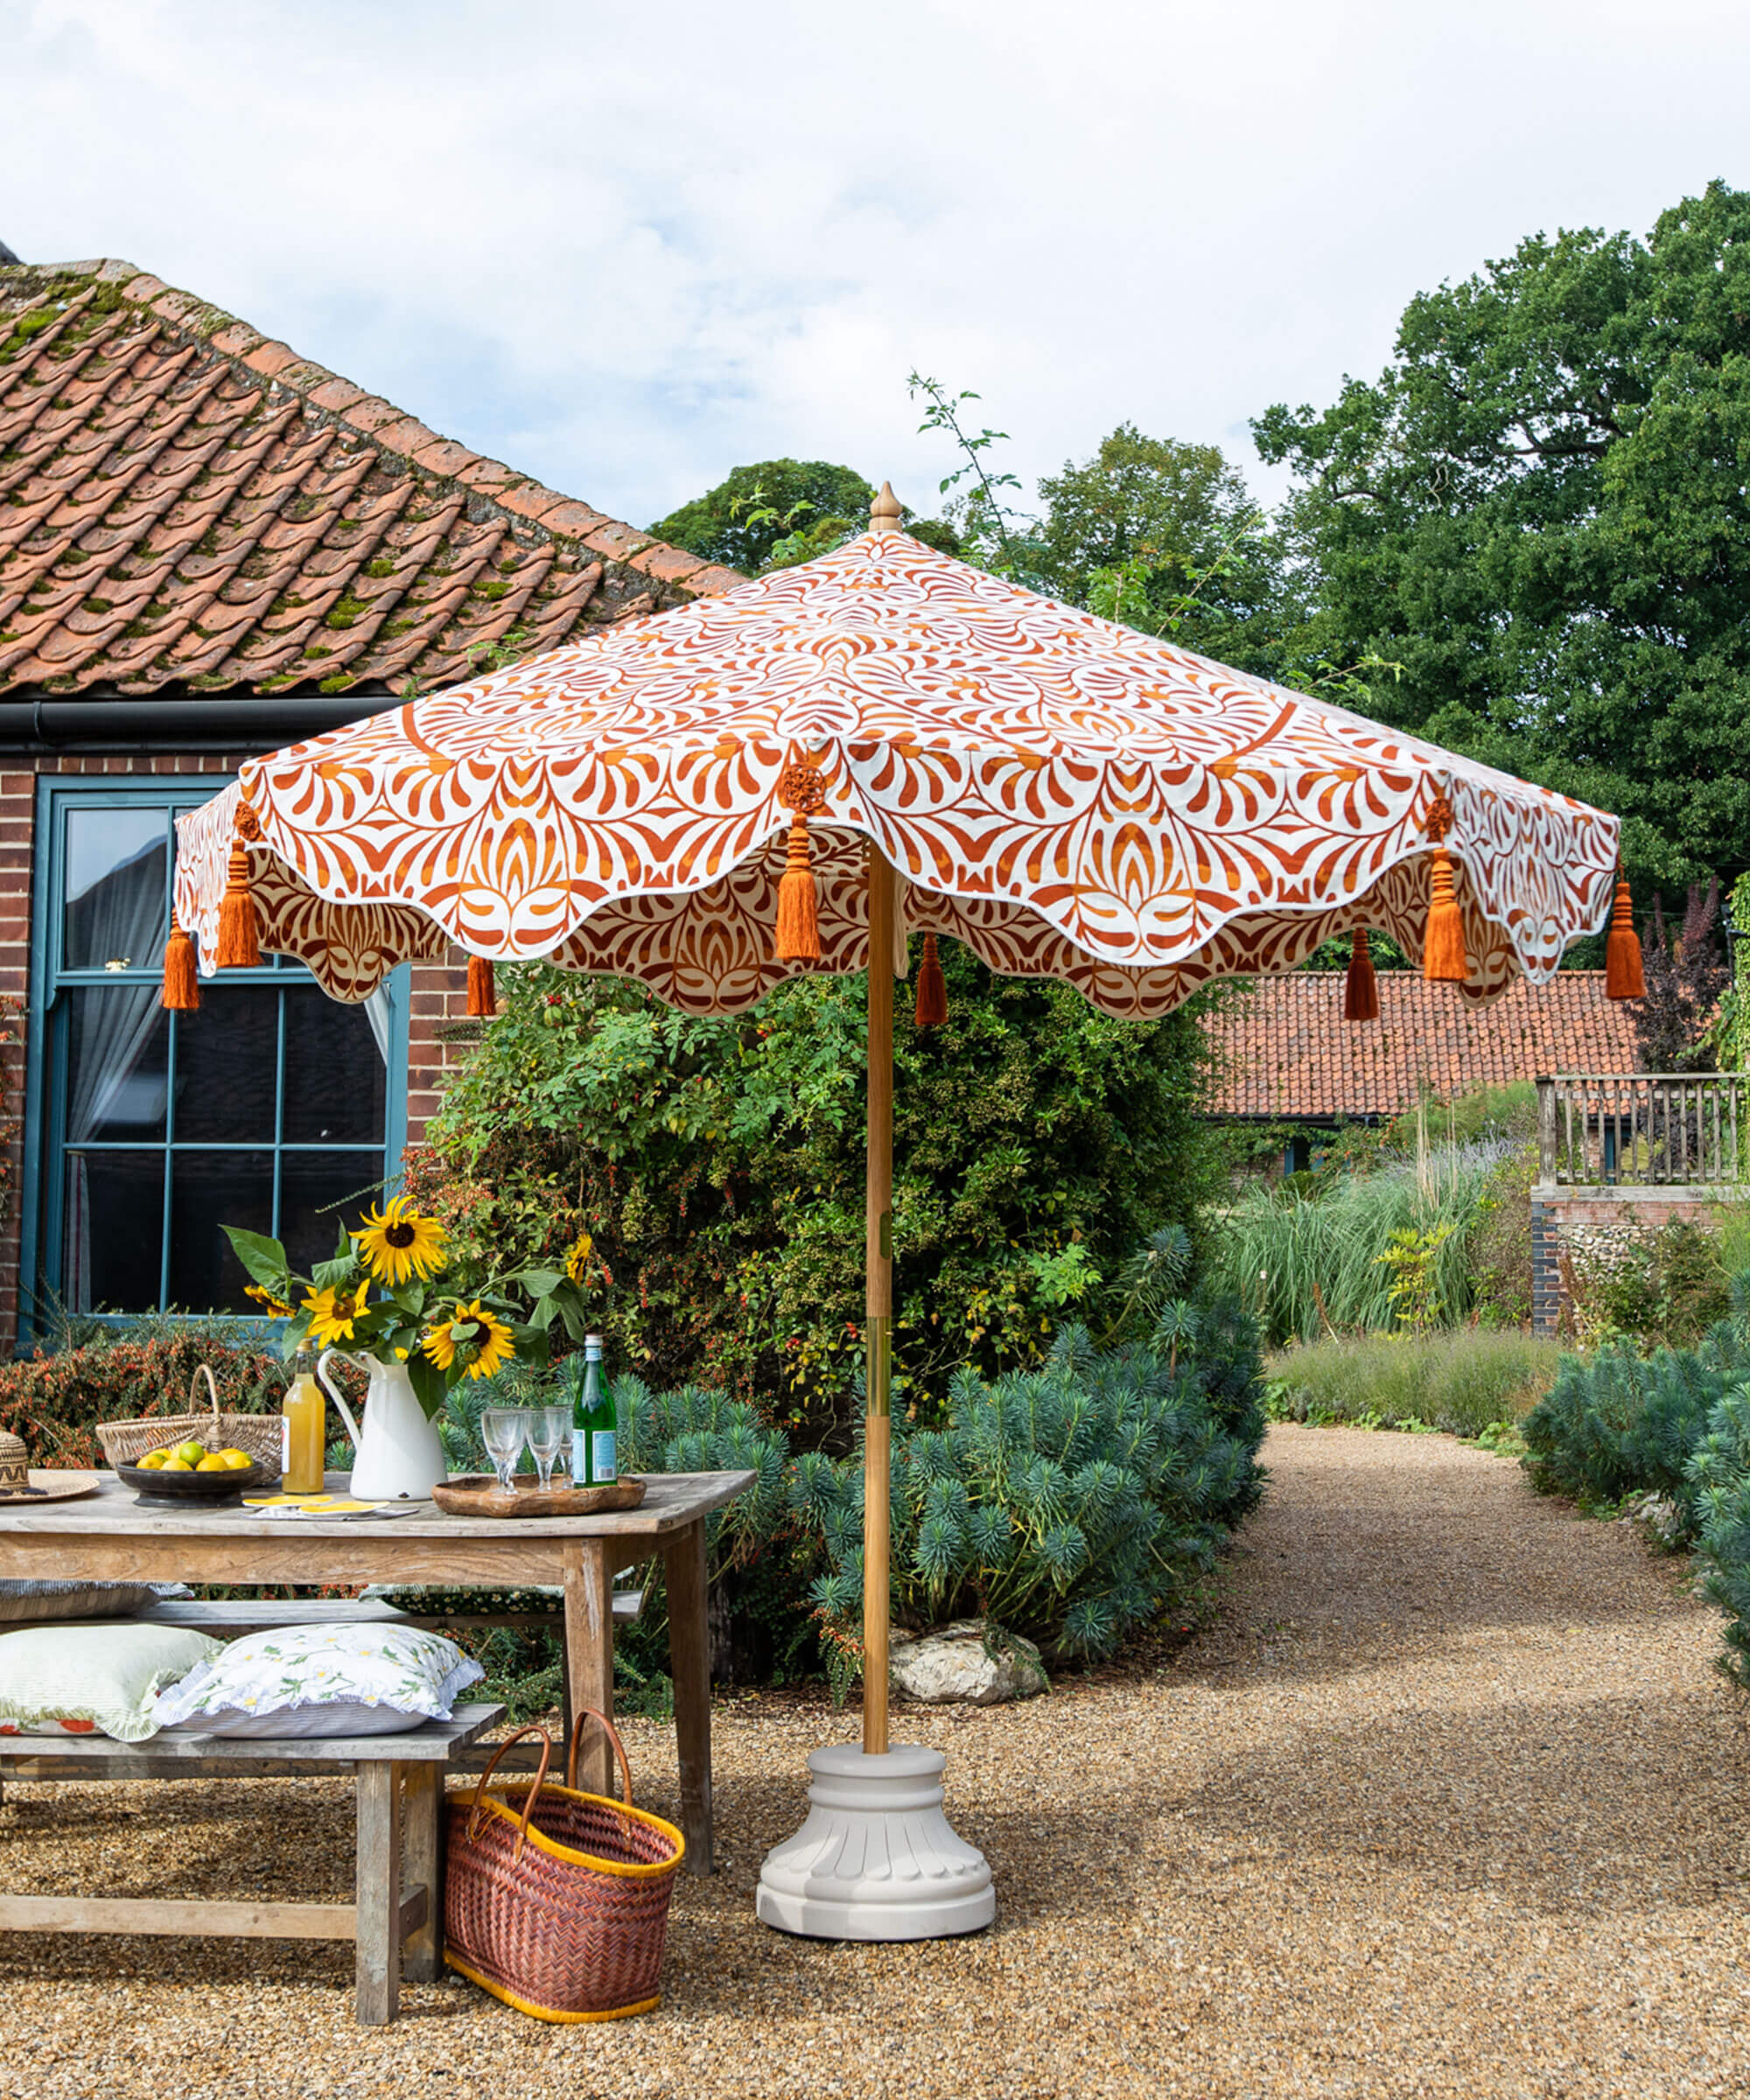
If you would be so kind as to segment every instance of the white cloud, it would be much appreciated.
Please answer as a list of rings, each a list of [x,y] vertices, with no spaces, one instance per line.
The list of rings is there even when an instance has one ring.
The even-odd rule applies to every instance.
[[[1011,465],[1029,478],[1085,452],[1116,422],[1218,442],[1250,467],[1246,420],[1276,399],[1328,401],[1346,372],[1376,369],[1409,296],[1559,223],[1646,228],[1661,208],[1733,167],[1750,66],[1750,16],[1711,0],[1671,0],[1657,22],[1622,0],[1488,0],[1458,11],[1377,0],[1330,5],[1138,6],[1123,0],[894,0],[856,12],[778,1],[612,12],[590,0],[517,5],[260,0],[225,11],[195,0],[0,0],[9,102],[0,235],[33,260],[118,253],[233,310],[452,433],[639,523],[709,485],[736,462],[781,452],[846,459],[926,506],[951,460],[917,426],[903,383],[913,364],[983,393],[989,419],[1015,433]]]

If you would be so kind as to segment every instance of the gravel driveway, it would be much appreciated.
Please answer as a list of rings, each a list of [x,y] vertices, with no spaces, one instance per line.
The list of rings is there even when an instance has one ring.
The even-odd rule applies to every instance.
[[[1270,1496],[1242,1536],[1219,1620],[1172,1663],[1136,1680],[1071,1683],[1026,1706],[971,1714],[901,1708],[900,1735],[948,1748],[951,1816],[996,1867],[999,1922],[971,1941],[860,1949],[788,1941],[753,1922],[751,1895],[763,1850],[800,1822],[805,1750],[855,1731],[853,1717],[767,1698],[723,1705],[715,1734],[723,1872],[708,1885],[681,1877],[662,2012],[607,2026],[539,2026],[458,1982],[407,1992],[396,2026],[368,2033],[350,2024],[350,1950],[312,1945],[0,1937],[0,2096],[1301,2096],[1742,2095],[1750,2091],[1746,1726],[1712,1668],[1716,1616],[1685,1593],[1683,1563],[1653,1558],[1629,1529],[1585,1521],[1532,1494],[1513,1464],[1439,1438],[1281,1426],[1270,1436]],[[345,1898],[350,1880],[350,1790],[328,1782],[10,1788],[0,1820],[0,1880],[14,1888]],[[666,1730],[634,1723],[627,1740],[648,1805],[673,1813],[674,1765]]]

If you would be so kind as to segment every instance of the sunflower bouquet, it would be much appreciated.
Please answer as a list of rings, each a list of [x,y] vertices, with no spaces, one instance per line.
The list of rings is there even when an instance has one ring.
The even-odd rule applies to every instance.
[[[449,1390],[463,1380],[488,1377],[514,1358],[544,1362],[554,1322],[580,1342],[589,1321],[582,1285],[584,1269],[575,1248],[562,1268],[529,1267],[506,1273],[480,1286],[463,1283],[440,1221],[417,1212],[410,1198],[396,1196],[367,1213],[360,1227],[342,1230],[335,1256],[304,1276],[292,1270],[282,1243],[268,1236],[227,1224],[223,1228],[250,1280],[245,1293],[269,1314],[285,1322],[281,1348],[288,1359],[307,1343],[404,1362],[424,1412],[436,1418]]]

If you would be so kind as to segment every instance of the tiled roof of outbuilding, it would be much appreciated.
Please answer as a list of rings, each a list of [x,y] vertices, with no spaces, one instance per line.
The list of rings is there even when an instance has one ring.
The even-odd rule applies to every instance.
[[[1447,1100],[1552,1073],[1632,1073],[1641,1068],[1630,1008],[1605,999],[1603,971],[1563,971],[1543,987],[1518,979],[1487,1006],[1467,1006],[1448,985],[1427,983],[1414,970],[1381,970],[1376,976],[1382,1017],[1377,1024],[1349,1024],[1342,1019],[1343,976],[1312,971],[1262,977],[1210,1017],[1207,1025],[1224,1069],[1208,1106],[1219,1116],[1335,1120],[1402,1114],[1423,1097]]]
[[[412,417],[220,311],[119,261],[0,268],[0,688],[76,696],[99,689],[124,695],[221,690],[330,692],[452,682],[480,668],[478,649],[520,628],[536,654],[591,627],[724,590],[741,580],[438,436]]]

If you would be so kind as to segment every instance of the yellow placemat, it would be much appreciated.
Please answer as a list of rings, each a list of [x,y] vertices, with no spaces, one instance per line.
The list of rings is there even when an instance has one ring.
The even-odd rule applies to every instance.
[[[279,1516],[301,1516],[321,1517],[374,1513],[385,1506],[333,1494],[309,1495],[280,1494],[272,1496],[243,1498],[243,1507]]]

